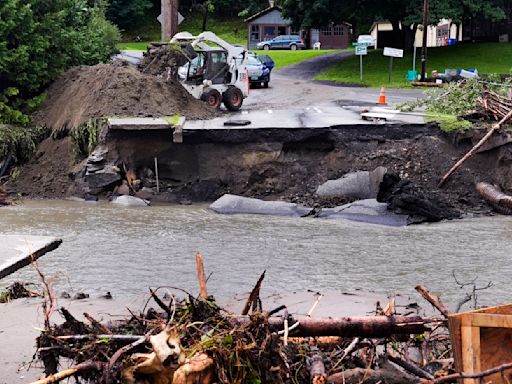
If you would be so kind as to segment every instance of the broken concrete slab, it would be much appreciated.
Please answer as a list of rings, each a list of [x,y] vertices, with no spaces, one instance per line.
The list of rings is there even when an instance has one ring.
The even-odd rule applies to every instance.
[[[265,201],[253,198],[249,198],[230,194],[225,194],[209,206],[210,209],[217,213],[224,214],[256,214],[269,215],[286,216],[299,217],[305,215],[311,211],[311,209],[294,203],[290,203],[282,201]]]
[[[383,176],[387,171],[385,167],[379,167],[372,171],[360,171],[346,174],[342,177],[334,180],[330,180],[319,186],[316,192],[317,196],[330,198],[335,197],[350,197],[358,199],[363,199],[376,198],[378,191],[379,185],[382,180]]]
[[[0,279],[1,279],[28,265],[34,260],[59,247],[62,242],[59,238],[44,236],[14,235],[0,235]]]
[[[115,130],[154,130],[171,129],[172,125],[167,122],[164,118],[133,117],[127,118],[109,118],[108,120],[109,128]]]
[[[389,226],[406,226],[409,222],[409,216],[397,214],[392,212],[387,209],[387,204],[378,202],[374,199],[365,199],[334,208],[326,208],[322,209],[318,216],[319,218],[330,219],[342,219]]]

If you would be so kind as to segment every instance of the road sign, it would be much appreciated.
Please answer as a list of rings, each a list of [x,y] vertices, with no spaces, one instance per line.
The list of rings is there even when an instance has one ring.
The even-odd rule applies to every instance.
[[[181,24],[183,22],[184,18],[181,14],[182,13],[178,13],[178,24]],[[163,21],[163,17],[162,14],[159,14],[157,18],[157,20],[161,25]]]
[[[403,58],[403,51],[402,49],[398,49],[386,47],[384,49],[383,55],[385,56],[392,57]]]
[[[355,47],[355,54],[358,55],[367,55],[367,46],[365,45],[359,45]]]
[[[368,46],[372,44],[369,42],[363,42],[357,43],[359,42],[354,42],[353,41],[352,46],[356,47],[359,46]]]

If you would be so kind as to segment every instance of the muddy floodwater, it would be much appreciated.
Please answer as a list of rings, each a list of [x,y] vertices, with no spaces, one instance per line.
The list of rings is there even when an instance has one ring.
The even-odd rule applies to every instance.
[[[480,304],[495,304],[512,301],[512,217],[501,216],[465,219],[435,224],[398,228],[343,221],[328,221],[310,218],[303,219],[245,215],[223,216],[209,211],[206,205],[181,206],[171,205],[136,208],[116,207],[107,203],[88,203],[65,201],[23,201],[18,206],[0,208],[2,233],[60,236],[64,241],[60,248],[40,259],[41,269],[52,279],[56,292],[87,292],[93,297],[109,291],[116,296],[130,296],[147,292],[147,286],[173,286],[196,292],[195,252],[199,251],[204,255],[209,291],[218,296],[230,297],[250,290],[264,268],[267,272],[263,288],[265,293],[312,290],[319,291],[352,291],[358,289],[383,293],[400,291],[411,293],[416,284],[424,284],[433,291],[442,292],[444,300],[452,303],[464,296],[464,289],[459,289],[452,276],[453,269],[460,280],[467,281],[477,277],[478,286],[492,281],[494,286],[480,293]],[[2,287],[15,280],[38,280],[31,266],[1,281]]]

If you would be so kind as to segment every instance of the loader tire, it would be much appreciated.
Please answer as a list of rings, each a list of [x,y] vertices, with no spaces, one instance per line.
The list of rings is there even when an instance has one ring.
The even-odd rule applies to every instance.
[[[233,111],[237,111],[241,108],[243,101],[243,95],[241,90],[235,87],[229,87],[223,94],[223,100],[224,104],[228,110]]]
[[[220,107],[221,103],[221,96],[219,92],[214,89],[204,93],[201,97],[201,100],[206,102],[208,106],[217,109]]]

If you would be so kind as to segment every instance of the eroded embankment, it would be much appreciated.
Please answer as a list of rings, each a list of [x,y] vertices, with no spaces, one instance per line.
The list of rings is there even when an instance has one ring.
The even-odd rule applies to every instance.
[[[154,169],[154,157],[158,158],[161,196],[164,200],[177,201],[185,199],[196,201],[210,201],[227,192],[247,196],[266,197],[281,197],[291,200],[308,200],[319,185],[329,179],[338,178],[348,172],[360,170],[372,170],[381,165],[405,178],[409,179],[433,194],[442,193],[451,203],[465,211],[481,207],[481,201],[474,189],[475,181],[501,182],[505,188],[510,186],[503,177],[504,148],[479,154],[454,175],[444,190],[438,190],[437,183],[442,175],[471,145],[470,139],[463,139],[454,145],[454,138],[446,135],[433,125],[419,126],[369,126],[359,127],[345,127],[318,129],[278,129],[193,131],[184,133],[184,144],[174,144],[168,131],[111,131],[107,137],[108,155],[109,161],[119,164],[124,162],[128,169],[134,169],[137,175],[143,175]]]
[[[383,166],[405,179],[409,179],[429,193],[442,196],[463,212],[477,211],[487,207],[475,191],[475,181],[496,183],[506,190],[512,188],[512,179],[509,174],[512,159],[510,143],[478,154],[457,171],[443,189],[436,188],[440,178],[472,145],[471,138],[444,134],[435,125],[415,126],[393,125],[369,125],[318,129],[239,129],[184,131],[183,143],[173,143],[170,130],[134,131],[109,131],[106,137],[104,161],[121,169],[121,178],[102,188],[91,188],[87,181],[85,161],[73,166],[70,153],[67,181],[62,181],[63,168],[45,167],[45,160],[56,154],[50,147],[61,148],[61,140],[43,142],[43,149],[23,171],[16,183],[10,185],[13,190],[34,197],[42,197],[33,173],[44,175],[48,185],[52,179],[58,184],[68,184],[51,190],[60,192],[52,196],[45,192],[44,197],[63,197],[66,193],[82,197],[87,194],[107,195],[123,182],[125,170],[132,172],[130,177],[141,182],[136,186],[151,194],[156,191],[155,156],[158,161],[160,193],[153,199],[167,201],[211,201],[226,193],[255,197],[281,198],[293,201],[311,202],[316,188],[326,180],[338,178],[349,172],[361,170],[372,170],[379,166]],[[60,165],[66,160],[60,158]]]

